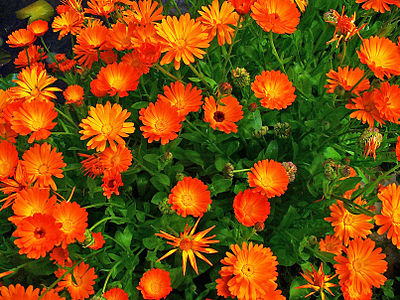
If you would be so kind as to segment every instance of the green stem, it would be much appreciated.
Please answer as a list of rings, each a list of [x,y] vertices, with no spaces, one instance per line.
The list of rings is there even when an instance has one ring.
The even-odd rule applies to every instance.
[[[232,173],[247,172],[252,170],[250,169],[242,169],[238,170],[233,170]]]
[[[350,206],[354,208],[361,213],[367,215],[374,218],[375,214],[362,206],[356,203],[349,199],[336,195],[332,195],[332,199],[333,198],[340,200],[344,202]]]
[[[228,61],[230,61],[230,57],[233,47],[234,44],[236,39],[237,34],[239,30],[240,24],[241,26],[241,21],[242,15],[239,15],[239,17],[232,40],[232,41],[229,47],[226,59],[225,58],[223,69],[221,70],[225,70],[225,78],[227,78],[228,71],[226,71],[226,69]]]
[[[45,42],[43,38],[43,36],[40,37],[41,41],[42,44],[46,50],[48,54],[51,58],[56,64],[58,69],[59,69],[59,64],[57,60],[56,60],[54,55],[52,54],[54,53],[51,53]]]
[[[126,208],[123,206],[119,205],[115,203],[95,203],[97,204],[93,204],[86,206],[83,207],[86,209],[98,207],[107,206],[114,206],[120,208]]]
[[[156,69],[160,71],[164,74],[176,81],[179,81],[183,83],[183,81],[172,74],[166,70],[158,63],[157,63],[153,65],[157,68]]]
[[[120,220],[124,218],[116,217],[107,217],[103,219],[94,224],[94,225],[88,230],[93,231],[93,229],[105,222],[109,221],[110,220],[118,220],[116,219]]]
[[[281,67],[282,71],[286,74],[285,68],[284,67],[283,62],[280,57],[275,47],[273,39],[273,33],[271,30],[269,33],[269,38],[272,49],[272,51],[274,55],[278,61]]]
[[[145,166],[139,161],[137,159],[136,164],[141,168],[146,171],[153,176],[156,176],[157,174]]]
[[[212,89],[208,82],[206,81],[204,77],[200,72],[196,70],[194,66],[191,64],[188,65],[189,67],[195,74],[206,86],[209,91],[212,91]]]
[[[30,63],[28,51],[28,47],[25,47],[25,50],[27,58],[28,67],[30,68]]]
[[[79,130],[79,128],[77,124],[72,120],[72,118],[67,115],[59,109],[57,108],[55,108],[57,112],[61,115],[72,124],[73,124],[75,128]]]
[[[346,55],[347,45],[345,42],[344,45],[342,56],[340,62],[340,64],[341,66],[344,61]]]
[[[111,275],[114,269],[116,269],[116,267],[122,263],[122,260],[121,260],[114,264],[114,265],[110,270],[105,280],[105,282],[102,289],[102,293],[101,294],[103,295],[105,291],[107,285]]]

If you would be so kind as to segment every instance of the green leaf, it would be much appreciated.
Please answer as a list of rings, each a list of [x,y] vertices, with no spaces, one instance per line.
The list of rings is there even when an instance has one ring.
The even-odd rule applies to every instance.
[[[137,102],[131,105],[132,110],[133,109],[137,109],[146,108],[149,104],[149,102],[147,101],[141,101]]]
[[[265,151],[265,157],[269,159],[274,159],[276,160],[278,156],[278,144],[276,140],[272,140],[268,145],[267,149]]]
[[[278,228],[279,231],[283,230],[287,228],[296,220],[300,218],[300,216],[297,211],[296,208],[290,205],[288,210],[284,216]]]
[[[163,244],[163,242],[162,240],[158,238],[154,235],[155,236],[148,237],[143,239],[143,245],[148,249],[154,249],[158,246]]]
[[[168,187],[170,184],[170,180],[168,176],[164,174],[157,174],[157,175],[151,178],[150,177],[150,181],[153,185],[156,188],[160,191],[161,191],[165,188],[163,187]]]
[[[164,198],[168,197],[168,194],[164,192],[157,192],[152,198],[151,203],[152,203],[156,205],[158,205]]]
[[[256,130],[260,130],[262,127],[262,121],[261,117],[260,110],[256,110],[256,111],[252,113],[253,121],[253,128]]]
[[[130,249],[130,247],[132,239],[133,234],[131,232],[129,226],[126,226],[123,232],[119,231],[116,232],[115,237],[116,240],[127,249]]]

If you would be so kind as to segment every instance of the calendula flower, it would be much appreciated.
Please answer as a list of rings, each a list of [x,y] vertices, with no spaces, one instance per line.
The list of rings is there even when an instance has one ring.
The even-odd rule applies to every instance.
[[[106,105],[96,104],[96,107],[91,106],[88,114],[90,115],[78,125],[84,129],[79,131],[82,135],[81,140],[91,138],[87,144],[88,150],[92,149],[96,149],[96,151],[101,152],[106,148],[107,141],[112,149],[116,150],[116,144],[125,145],[125,141],[121,138],[129,136],[128,134],[133,133],[135,129],[133,123],[124,121],[131,115],[125,108],[124,111],[119,104],[114,104],[111,107],[111,103],[107,101]]]
[[[240,191],[234,199],[233,206],[235,214],[236,219],[243,225],[248,227],[253,226],[259,222],[263,224],[268,217],[270,213],[270,204],[267,197],[251,189],[246,189],[244,192]]]
[[[367,122],[370,128],[374,127],[374,122],[377,121],[381,125],[385,123],[376,107],[375,100],[375,95],[374,90],[370,92],[365,92],[360,96],[351,99],[353,103],[346,104],[345,108],[352,109],[357,109],[357,111],[351,113],[350,116],[351,118],[355,118],[359,120],[364,124]]]
[[[149,71],[149,66],[140,59],[140,57],[139,53],[135,50],[133,50],[133,51],[126,54],[121,58],[121,61],[128,64],[129,65],[134,68],[136,74],[137,73],[139,77],[143,74],[147,74]]]
[[[273,71],[263,71],[261,74],[256,76],[254,81],[251,86],[254,93],[257,98],[261,98],[260,102],[262,106],[271,109],[276,109],[280,110],[286,108],[293,103],[296,97],[294,93],[295,89],[293,85],[289,80],[286,74],[281,73],[280,71]]]
[[[199,110],[203,102],[201,93],[203,92],[195,87],[192,87],[191,82],[185,87],[181,82],[177,81],[176,82],[172,82],[170,86],[164,86],[164,95],[160,94],[158,96],[158,100],[168,103],[172,106],[176,108],[179,116],[183,118],[191,112],[195,112]]]
[[[98,176],[103,175],[105,168],[101,162],[99,154],[97,153],[90,155],[79,153],[79,156],[84,157],[86,157],[86,159],[82,161],[81,162],[82,165],[81,170],[83,167],[84,171],[84,175],[87,175],[92,178],[96,178]]]
[[[400,89],[399,85],[391,85],[387,82],[383,82],[379,89],[374,90],[374,95],[375,105],[381,117],[385,120],[395,123],[400,123],[400,93]]]
[[[84,96],[84,89],[79,85],[71,85],[67,87],[63,93],[63,95],[66,101],[66,104],[74,104],[78,106],[82,105],[83,104]]]
[[[229,297],[234,298],[234,297],[229,290],[228,283],[228,282],[231,278],[231,276],[222,276],[222,277],[217,279],[216,281],[217,285],[216,284],[217,294],[219,296],[223,296],[221,297],[227,298]]]
[[[353,69],[346,65],[343,69],[339,66],[337,71],[331,70],[325,75],[329,78],[327,80],[328,84],[324,86],[327,90],[327,93],[334,93],[338,87],[342,88],[346,91],[350,91],[357,82],[358,84],[351,92],[359,96],[359,93],[368,90],[370,86],[369,80],[365,78],[360,83],[358,83],[361,79],[364,75],[364,70],[357,68]]]
[[[119,195],[119,191],[118,188],[123,185],[121,174],[115,170],[105,170],[104,173],[103,180],[102,178],[103,184],[101,185],[103,189],[103,195],[107,197],[107,199],[110,199],[112,194],[113,194]]]
[[[400,249],[400,224],[399,220],[400,212],[400,187],[393,183],[379,190],[378,197],[382,202],[382,208],[380,214],[375,215],[375,223],[380,227],[377,233],[381,235],[387,232],[387,238],[391,239],[393,244]]]
[[[211,127],[215,130],[217,129],[226,133],[229,134],[232,132],[237,133],[237,122],[243,118],[243,114],[242,107],[237,99],[231,95],[230,95],[220,99],[220,100],[216,102],[213,96],[207,97],[205,98],[205,102],[203,106],[204,112],[204,121],[209,122]]]
[[[27,189],[19,191],[17,194],[16,199],[12,207],[14,215],[7,219],[16,225],[18,225],[25,218],[32,216],[36,213],[39,213],[43,215],[52,215],[54,209],[56,204],[57,198],[53,195],[51,198],[48,189],[40,189],[36,187],[31,187]]]
[[[40,20],[36,20],[27,26],[27,29],[33,33],[38,37],[43,36],[48,30],[48,22],[44,21],[39,19]]]
[[[249,13],[250,11],[250,7],[254,4],[255,0],[228,0],[232,5],[237,13],[241,15],[245,15]]]
[[[123,289],[114,287],[114,288],[111,289],[104,293],[103,292],[103,297],[107,300],[129,300],[128,295]]]
[[[117,1],[115,0],[91,0],[87,2],[87,4],[89,8],[85,8],[85,13],[99,16],[103,16],[107,18],[109,18],[111,13],[115,11],[115,5]]]
[[[133,22],[131,22],[127,24],[121,23],[117,23],[113,25],[109,32],[109,41],[112,46],[118,51],[129,50],[133,49],[133,45],[131,41],[131,39],[137,27]]]
[[[83,18],[82,14],[71,9],[72,10],[69,10],[64,13],[60,14],[60,16],[56,16],[53,21],[52,26],[54,32],[59,32],[59,35],[58,40],[59,40],[68,34],[77,35],[81,30],[83,26]]]
[[[200,17],[196,20],[201,22],[207,29],[211,40],[218,34],[218,44],[221,46],[226,43],[231,44],[232,42],[232,37],[235,31],[235,30],[232,26],[236,27],[238,20],[238,15],[234,12],[234,8],[229,1],[224,1],[220,8],[218,0],[213,0],[212,4],[207,6],[202,6],[202,11],[199,11]]]
[[[148,142],[150,143],[161,140],[161,144],[164,145],[179,136],[177,134],[181,129],[181,124],[182,118],[179,116],[176,108],[171,106],[170,104],[162,101],[158,101],[155,104],[150,102],[148,108],[142,108],[139,112],[140,115],[139,118],[145,126],[141,126],[139,130],[143,131],[143,137],[148,138]]]
[[[291,0],[291,1],[296,3],[299,8],[301,12],[304,12],[308,4],[308,0]]]
[[[94,250],[96,250],[101,249],[105,243],[104,237],[103,236],[101,232],[92,232],[93,240],[94,238],[94,243],[91,245],[87,247]]]
[[[337,203],[331,204],[330,209],[331,213],[329,217],[324,218],[325,221],[330,222],[334,229],[335,233],[334,235],[342,241],[345,246],[349,245],[350,238],[355,238],[359,237],[366,238],[370,234],[373,227],[372,221],[372,217],[368,216],[364,214],[353,214],[343,207],[343,201],[337,200]],[[360,200],[356,199],[355,202],[360,205],[363,204],[361,198]]]
[[[17,110],[13,112],[13,117],[11,121],[11,128],[19,134],[24,136],[32,133],[28,139],[28,143],[31,143],[35,140],[47,139],[51,135],[51,131],[57,123],[53,122],[53,121],[58,115],[54,107],[54,102],[34,101],[31,102],[24,102]]]
[[[271,31],[275,33],[282,34],[290,34],[294,32],[300,20],[300,13],[295,4],[290,0],[257,0],[251,8],[252,11],[251,16],[264,31],[269,32]]]
[[[275,161],[266,159],[255,163],[250,172],[247,173],[248,177],[249,187],[255,187],[255,191],[267,196],[269,198],[282,195],[286,191],[289,182],[289,178],[287,174],[286,170],[282,164]]]
[[[140,280],[139,285],[136,289],[140,290],[144,299],[153,299],[157,300],[165,298],[169,295],[172,290],[171,284],[171,280],[169,272],[161,269],[154,268],[146,272],[145,272]]]
[[[39,101],[37,100],[46,101],[50,101],[50,99],[54,99],[58,98],[54,94],[54,92],[61,91],[61,89],[54,87],[48,87],[58,79],[48,75],[45,69],[41,69],[38,65],[34,65],[29,68],[24,68],[18,75],[17,80],[12,80],[18,85],[12,89],[12,95],[16,98],[22,98],[26,101]]]
[[[372,298],[373,293],[372,291],[372,287],[366,290],[363,290],[362,293],[360,293],[356,291],[354,286],[349,286],[344,283],[344,284],[341,285],[341,290],[343,293],[343,298],[346,300],[371,300]]]
[[[137,88],[139,81],[140,74],[136,73],[134,68],[127,64],[123,62],[119,63],[120,64],[115,63],[107,65],[106,67],[102,67],[96,79],[92,80],[90,85],[93,87],[91,90],[94,95],[98,97],[103,97],[107,94],[114,97],[117,93],[119,97],[125,97],[129,95],[127,91],[133,91]]]
[[[60,291],[66,288],[71,296],[72,300],[86,299],[87,298],[94,293],[93,285],[95,284],[95,280],[97,276],[93,267],[89,269],[89,265],[82,262],[74,268],[72,272],[68,273],[62,280],[58,282],[58,286],[57,290]],[[56,277],[59,278],[67,271],[64,269],[58,269],[55,273]]]
[[[179,216],[186,217],[191,214],[194,217],[201,217],[207,210],[208,205],[212,202],[208,188],[202,181],[196,178],[188,177],[184,177],[183,180],[178,181],[177,185],[172,189],[170,194],[168,203],[172,205],[171,209],[176,211]]]
[[[296,289],[307,288],[311,288],[315,290],[304,297],[307,297],[320,291],[321,299],[325,300],[325,296],[324,292],[325,290],[329,292],[333,297],[334,295],[330,289],[332,287],[334,287],[338,285],[328,282],[332,279],[338,275],[336,274],[332,276],[326,275],[325,276],[323,269],[323,263],[321,263],[320,267],[317,272],[314,268],[314,267],[311,263],[312,273],[311,271],[302,269],[303,273],[300,273],[303,277],[308,283],[308,284],[296,287]]]
[[[8,177],[13,175],[18,162],[18,153],[15,146],[11,143],[7,141],[1,139],[0,144],[0,180],[6,179]]]
[[[7,287],[5,286],[1,286],[0,289],[0,299],[3,300],[19,299],[30,300],[36,300],[38,299],[40,290],[37,288],[34,289],[32,285],[29,285],[26,289],[18,283],[15,286],[11,284]]]
[[[326,234],[325,239],[321,239],[319,243],[319,249],[320,251],[332,253],[336,255],[340,255],[342,251],[342,242],[337,236],[333,235],[327,235]]]
[[[243,242],[242,247],[236,244],[230,247],[233,253],[226,252],[227,256],[220,261],[224,265],[221,269],[219,273],[222,277],[231,277],[227,283],[229,291],[231,294],[239,299],[247,300],[256,299],[262,299],[266,297],[276,289],[277,285],[275,282],[278,274],[276,270],[278,263],[270,248],[265,248],[261,243],[260,245],[256,244]]]
[[[383,139],[383,138],[382,134],[378,131],[380,130],[376,128],[371,128],[365,129],[359,139],[361,146],[365,146],[363,154],[366,157],[370,155],[373,156],[374,160],[376,160],[376,151],[379,146],[380,146]]]
[[[62,3],[70,7],[70,9],[74,10],[78,12],[82,11],[82,0],[61,0]]]
[[[70,258],[69,257],[69,253],[68,248],[59,247],[55,247],[50,254],[50,258],[49,259],[54,261],[54,264],[57,264],[61,266],[61,267],[68,266],[72,266],[73,264]]]
[[[68,202],[64,201],[55,207],[52,215],[58,223],[62,224],[62,227],[60,228],[62,240],[62,247],[66,248],[68,244],[74,243],[75,239],[79,242],[83,242],[85,239],[85,231],[87,227],[87,217],[88,215],[85,208],[81,207],[78,203],[74,202]]]
[[[17,238],[14,242],[19,249],[20,247],[19,254],[27,254],[27,257],[37,259],[41,257],[45,257],[47,253],[52,250],[54,246],[59,244],[61,239],[61,234],[60,230],[61,224],[57,223],[56,222],[53,216],[37,213],[32,216],[25,218],[19,222],[16,230],[12,235]]]
[[[146,0],[132,1],[126,0],[125,3],[129,5],[130,9],[123,11],[124,17],[124,21],[128,23],[130,22],[134,22],[141,25],[146,25],[155,24],[164,18],[162,14],[163,8],[158,2],[150,0]]]
[[[162,53],[167,52],[162,58],[160,63],[161,65],[168,64],[174,60],[174,66],[177,71],[180,67],[181,60],[187,65],[195,62],[195,57],[202,59],[204,54],[206,53],[202,48],[209,48],[209,43],[208,34],[204,29],[200,22],[196,22],[195,20],[191,19],[189,13],[182,15],[178,18],[174,16],[163,19],[161,24],[157,24],[155,28],[158,35],[160,36],[162,44]]]
[[[43,49],[39,46],[35,45],[30,45],[27,49],[27,51],[23,50],[19,53],[17,58],[14,60],[14,64],[15,64],[17,68],[23,68],[28,67],[28,60],[26,52],[28,52],[29,61],[29,65],[31,66],[36,65],[40,63],[40,61],[44,60],[48,57],[47,56]]]
[[[331,40],[326,43],[328,44],[337,41],[336,49],[339,45],[342,38],[346,42],[352,37],[356,34],[361,38],[359,31],[363,29],[367,24],[362,25],[359,29],[354,23],[356,19],[356,15],[355,11],[351,18],[344,14],[345,5],[343,6],[341,15],[335,10],[331,9],[329,12],[324,15],[324,21],[335,25],[335,31]]]
[[[357,53],[361,63],[369,65],[368,66],[379,79],[384,80],[385,75],[388,79],[393,75],[400,75],[400,52],[398,46],[390,40],[384,37],[373,36],[368,39],[363,39],[360,49]]]
[[[362,6],[363,9],[368,10],[372,9],[377,12],[384,13],[387,9],[387,11],[391,11],[390,10],[389,4],[393,4],[398,6],[399,8],[400,6],[400,4],[398,0],[356,0],[356,3],[364,3]]]
[[[41,293],[42,297],[41,300],[65,300],[65,297],[63,297],[61,298],[55,290],[51,289],[47,291],[46,290],[46,288],[43,288]],[[45,295],[44,292],[46,292],[47,293]]]
[[[202,253],[212,254],[218,252],[210,247],[209,249],[210,244],[218,243],[220,240],[213,240],[215,235],[205,237],[215,226],[215,225],[203,231],[199,232],[195,234],[194,233],[201,218],[198,218],[192,229],[187,223],[183,233],[180,233],[180,237],[176,237],[161,230],[160,233],[156,233],[155,235],[169,240],[168,244],[172,245],[174,248],[169,251],[156,262],[158,262],[176,252],[177,252],[179,248],[182,252],[182,259],[183,275],[185,276],[186,272],[187,260],[189,258],[190,263],[197,275],[198,271],[196,260],[196,256],[203,260],[211,266],[212,264]]]
[[[369,239],[364,240],[360,238],[353,239],[355,240],[350,241],[348,247],[343,250],[346,255],[336,256],[334,260],[338,263],[334,265],[337,274],[339,274],[339,283],[342,287],[344,285],[355,290],[355,292],[361,294],[365,291],[370,290],[372,286],[379,287],[384,284],[387,278],[382,275],[387,269],[387,262],[383,259],[386,257],[381,248],[375,248],[375,242],[368,238]]]
[[[398,161],[400,162],[400,135],[397,139],[396,147],[395,152],[396,150],[396,156]]]
[[[128,170],[128,169],[132,164],[132,154],[130,150],[126,147],[122,145],[118,145],[115,150],[110,147],[106,148],[104,151],[99,154],[99,161],[103,168],[110,170],[114,170],[119,173],[123,172]]]
[[[8,36],[8,40],[5,42],[10,45],[9,46],[14,48],[19,47],[25,47],[31,45],[36,39],[36,35],[32,32],[28,30],[24,29],[19,29]]]

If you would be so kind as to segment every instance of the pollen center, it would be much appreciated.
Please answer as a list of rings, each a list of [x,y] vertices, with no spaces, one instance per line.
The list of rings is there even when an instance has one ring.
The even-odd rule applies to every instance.
[[[154,125],[154,127],[157,131],[162,132],[166,130],[167,122],[164,120],[157,120]]]
[[[112,130],[112,126],[109,124],[104,124],[101,129],[101,131],[104,135],[108,135],[110,134]]]
[[[159,294],[161,292],[161,288],[158,282],[159,281],[152,281],[150,285],[150,290],[151,290],[153,294]]]
[[[42,228],[38,227],[37,227],[34,232],[34,234],[35,238],[40,239],[44,237],[45,236],[45,232]]]
[[[346,212],[344,216],[343,217],[343,222],[344,226],[348,226],[352,224],[353,222],[353,216],[349,213]]]
[[[216,111],[213,116],[214,120],[217,122],[223,122],[225,119],[225,114],[221,111]]]
[[[192,206],[193,204],[192,197],[190,195],[186,194],[185,193],[182,197],[182,204],[184,204],[186,206]]]
[[[39,175],[42,175],[47,174],[48,170],[48,166],[45,164],[41,164],[38,169],[38,170]]]
[[[400,226],[400,208],[397,208],[397,209],[393,211],[393,225],[398,226]]]
[[[182,251],[183,249],[183,251],[192,249],[192,241],[190,239],[186,238],[181,241],[179,246]]]
[[[242,274],[247,277],[252,277],[254,273],[254,269],[253,266],[249,265],[244,265],[241,269]]]

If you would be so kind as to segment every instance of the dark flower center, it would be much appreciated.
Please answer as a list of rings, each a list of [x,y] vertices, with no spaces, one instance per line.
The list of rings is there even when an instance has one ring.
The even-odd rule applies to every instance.
[[[225,114],[221,111],[216,111],[213,116],[214,120],[217,122],[221,122],[225,120]]]

